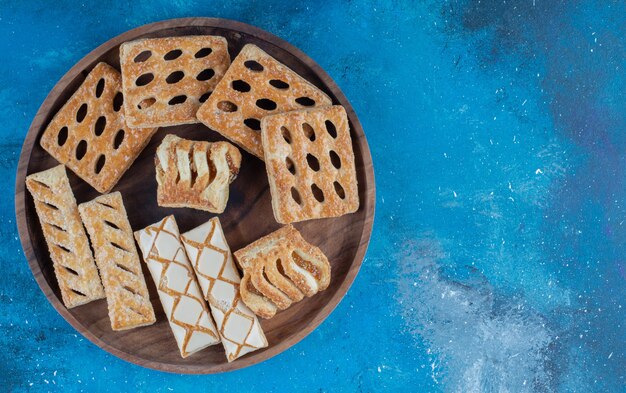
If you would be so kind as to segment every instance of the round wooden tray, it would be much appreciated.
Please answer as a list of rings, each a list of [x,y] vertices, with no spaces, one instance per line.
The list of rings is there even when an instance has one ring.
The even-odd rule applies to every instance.
[[[74,328],[95,344],[118,357],[139,365],[169,372],[201,374],[222,372],[242,368],[265,360],[291,347],[315,329],[331,312],[346,293],[358,272],[370,239],[375,207],[375,187],[372,161],[366,139],[356,114],[345,96],[329,76],[312,60],[299,50],[281,39],[253,26],[229,20],[210,18],[186,18],[158,22],[131,30],[108,41],[87,55],[68,71],[52,90],[38,111],[26,136],[18,165],[15,196],[17,222],[23,249],[35,279],[52,305]],[[139,38],[191,35],[199,34],[220,35],[227,38],[232,59],[247,42],[255,44],[294,70],[327,93],[335,103],[345,106],[350,121],[359,187],[360,209],[356,213],[333,219],[313,220],[295,225],[306,239],[323,250],[332,263],[332,278],[329,288],[296,304],[272,318],[261,322],[269,343],[268,347],[228,363],[221,345],[212,346],[185,359],[181,357],[146,266],[142,263],[157,321],[154,325],[121,332],[112,332],[104,299],[68,310],[62,303],[52,264],[31,197],[25,190],[25,176],[52,167],[58,163],[39,146],[39,138],[49,121],[82,82],[87,74],[98,62],[103,61],[119,69],[119,44]],[[166,134],[172,133],[194,140],[224,140],[219,134],[199,124],[161,128],[114,189],[122,193],[132,229],[136,230],[158,221],[168,214],[175,214],[182,233],[203,223],[214,215],[191,209],[170,209],[157,207],[154,156],[156,148]],[[241,150],[243,155],[241,172],[232,185],[227,209],[220,217],[226,236],[233,251],[279,228],[273,217],[266,173],[262,162]],[[78,203],[88,201],[100,194],[68,170],[70,181]]]

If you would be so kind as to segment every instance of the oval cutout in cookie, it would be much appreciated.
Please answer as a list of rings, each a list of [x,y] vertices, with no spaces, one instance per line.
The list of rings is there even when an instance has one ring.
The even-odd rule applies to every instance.
[[[323,202],[325,198],[324,199],[324,194],[322,190],[314,183],[311,186],[311,190],[314,197],[318,202]]]
[[[106,126],[107,121],[105,116],[100,116],[97,120],[94,127],[94,132],[96,136],[100,136],[103,133]]]
[[[295,100],[297,104],[299,104],[306,107],[310,107],[315,105],[315,101],[312,99],[308,97],[300,97]]]
[[[98,158],[95,168],[95,174],[99,174],[102,170],[105,164],[106,160],[106,159],[105,155],[101,154]]]
[[[217,107],[221,111],[229,113],[237,111],[238,108],[237,105],[230,101],[225,100],[223,101],[218,102]]]
[[[119,129],[121,130],[118,130],[115,136],[114,141],[113,148],[117,150],[121,145],[124,140],[125,134],[125,133],[124,129]]]
[[[83,103],[79,108],[76,114],[76,120],[79,124],[80,123],[85,119],[88,109],[88,107],[87,103]]]
[[[291,144],[292,139],[290,131],[285,127],[283,126],[281,126],[281,133],[283,138],[287,144]]]
[[[239,79],[232,82],[231,85],[232,89],[243,93],[248,92],[251,90],[251,86],[246,82],[242,80]]]
[[[309,153],[308,155],[307,153],[306,159],[309,166],[312,170],[316,172],[320,170],[320,166],[319,161],[315,156]]]
[[[142,110],[146,109],[150,107],[156,103],[156,99],[152,97],[142,100],[138,105],[137,104],[138,109]]]
[[[65,126],[60,129],[58,134],[57,137],[57,142],[59,146],[63,146],[66,142],[68,138],[68,128],[69,127]]]
[[[141,74],[136,80],[135,83],[138,87],[145,86],[152,82],[155,76],[151,73]]]
[[[140,53],[135,57],[133,61],[136,63],[144,62],[148,60],[152,55],[152,52],[149,50],[147,50]]]
[[[245,62],[244,61],[244,66],[250,70],[254,72],[261,72],[265,69],[264,68],[261,64],[254,60],[249,60]]]
[[[209,68],[202,71],[197,75],[196,79],[199,81],[205,81],[209,80],[215,75],[215,71],[213,69]]]
[[[86,153],[87,149],[87,143],[85,140],[81,140],[78,144],[76,148],[75,155],[76,153],[76,158],[78,161],[82,160]]]
[[[166,83],[170,84],[174,84],[178,82],[183,79],[185,75],[183,71],[175,71],[168,75],[168,77],[166,79]]]
[[[179,49],[175,49],[170,51],[164,55],[164,60],[169,61],[176,59],[182,55],[182,51]]]
[[[313,128],[310,124],[305,122],[305,123],[302,124],[302,129],[304,134],[306,138],[313,142],[316,138],[315,132]]]
[[[115,112],[119,112],[123,104],[123,96],[122,92],[117,92],[114,98],[113,103],[113,109]]]
[[[277,108],[277,104],[273,101],[269,99],[263,98],[262,99],[258,99],[256,102],[256,106],[262,109],[269,111],[275,110]]]
[[[207,56],[211,54],[212,53],[212,49],[210,48],[203,48],[201,49],[195,53],[194,57],[197,58],[202,58]]]
[[[174,97],[168,101],[168,105],[175,105],[184,103],[187,99],[187,96],[185,95],[179,95]]]
[[[98,83],[96,87],[95,94],[96,98],[100,98],[103,92],[105,84],[105,80],[106,79],[102,78],[98,81]]]
[[[334,184],[334,188],[336,193],[341,199],[345,199],[345,191],[341,185],[338,181],[335,181]]]
[[[288,170],[292,175],[295,175],[296,171],[295,165],[293,161],[290,157],[286,157],[285,159],[285,163]]]
[[[302,200],[300,195],[298,191],[295,187],[291,187],[291,194],[292,198],[298,205],[302,205]]]
[[[336,169],[340,169],[341,167],[341,160],[337,153],[335,151],[331,150],[330,149],[329,154],[332,164]]]
[[[274,87],[281,90],[284,90],[289,88],[289,84],[288,83],[278,79],[273,79],[269,81],[269,84]]]
[[[328,133],[332,138],[336,139],[337,137],[337,131],[335,126],[333,122],[329,120],[326,120],[325,123],[326,128]]]

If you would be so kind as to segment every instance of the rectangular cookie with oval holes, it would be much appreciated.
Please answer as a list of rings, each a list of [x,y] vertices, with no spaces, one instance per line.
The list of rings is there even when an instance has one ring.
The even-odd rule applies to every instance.
[[[279,309],[283,310],[306,297],[312,296],[328,287],[331,276],[331,267],[327,258],[319,248],[307,242],[292,225],[287,225],[272,233],[263,237],[234,253],[236,259],[244,273],[240,286],[240,293],[243,301],[254,313],[263,318],[272,318]]]
[[[289,223],[318,218],[336,217],[357,211],[359,206],[359,199],[354,156],[348,120],[345,110],[342,106],[328,106],[284,113],[265,117],[262,121],[262,132],[263,144],[274,215],[278,223]]]
[[[33,198],[35,207],[50,254],[63,302],[68,309],[105,297],[105,293],[103,289],[85,231],[82,225],[75,199],[64,166],[59,165],[50,169],[30,175],[26,178],[26,185]]]
[[[241,163],[241,154],[237,148],[228,142],[215,142],[195,141],[183,139],[171,134],[166,136],[157,150],[155,159],[157,184],[157,201],[159,206],[166,207],[188,207],[215,213],[221,213],[225,210],[229,195],[229,186],[236,177],[239,171]]]
[[[97,64],[77,90],[56,114],[43,133],[40,143],[43,148],[58,161],[64,164],[76,174],[99,192],[105,193],[111,190],[145,147],[157,128],[131,128],[125,124],[121,78],[119,72],[107,64],[102,62]]]
[[[260,121],[266,115],[314,106],[329,105],[333,102],[326,94],[295,72],[266,53],[255,45],[247,44],[233,61],[231,66],[209,98],[198,110],[197,117],[202,123],[221,134],[260,159],[264,160],[260,131]]]
[[[201,104],[206,100],[228,69],[230,62],[226,38],[217,36],[201,35],[199,36],[188,36],[144,39],[123,43],[120,48],[120,57],[127,122],[130,126],[143,127],[171,126],[181,124],[197,123],[196,113]]]
[[[134,240],[132,231],[120,192],[115,192],[110,194],[102,195],[89,202],[82,203],[78,207],[82,220],[89,235],[95,254],[95,260],[101,274],[106,296],[111,327],[115,331],[125,330],[153,324],[156,320]]]

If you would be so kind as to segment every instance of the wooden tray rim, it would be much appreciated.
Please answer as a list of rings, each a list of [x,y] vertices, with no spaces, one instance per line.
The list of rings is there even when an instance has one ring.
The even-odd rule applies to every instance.
[[[39,108],[30,126],[21,151],[16,175],[15,194],[15,206],[17,226],[22,247],[32,273],[41,290],[58,313],[78,332],[94,344],[115,356],[130,363],[156,370],[173,373],[192,374],[210,374],[231,371],[254,365],[273,357],[288,349],[306,337],[326,319],[344,297],[359,271],[369,244],[375,214],[375,185],[373,165],[370,151],[364,132],[357,116],[348,100],[334,81],[319,65],[300,50],[286,41],[264,30],[242,22],[220,18],[193,17],[170,19],[143,25],[127,31],[105,42],[87,54],[65,73],[63,77],[56,83]],[[165,29],[190,26],[213,27],[244,33],[285,50],[298,57],[333,93],[346,109],[357,135],[364,137],[359,139],[365,153],[362,158],[368,185],[363,203],[367,210],[360,241],[351,268],[335,294],[331,299],[319,312],[320,317],[295,335],[272,346],[263,352],[261,356],[247,356],[230,363],[204,366],[192,365],[178,365],[145,359],[134,354],[117,349],[102,341],[75,318],[57,297],[44,277],[33,249],[30,230],[25,217],[26,199],[25,177],[32,150],[38,138],[41,127],[47,112],[46,107],[66,88],[68,83],[97,59],[115,47],[138,36],[152,33]]]

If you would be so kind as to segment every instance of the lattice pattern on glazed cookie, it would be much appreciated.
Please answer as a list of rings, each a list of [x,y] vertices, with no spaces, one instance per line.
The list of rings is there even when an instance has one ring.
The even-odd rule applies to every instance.
[[[120,48],[120,55],[127,119],[128,125],[145,127],[168,126],[191,123],[197,123],[196,113],[201,104],[205,102],[230,65],[226,38],[206,35],[144,39],[123,43]]]
[[[123,203],[122,196],[118,191],[114,193],[103,195],[91,201],[79,205],[79,211],[83,222],[89,234],[95,253],[95,259],[101,274],[106,295],[111,326],[113,330],[124,330],[153,324],[156,320],[134,241],[132,232]]]
[[[180,234],[174,216],[170,215],[162,220],[139,231],[135,231],[135,237],[158,290],[160,299],[183,358],[209,346],[214,345],[220,342],[219,335],[209,314],[209,310],[197,284],[194,273],[180,240]]]
[[[251,43],[243,48],[209,98],[198,110],[197,117],[201,122],[237,144],[247,151],[263,160],[263,152],[260,133],[260,122],[263,117],[270,114],[313,106],[330,105],[332,100],[324,93],[292,70]]]
[[[262,136],[274,215],[278,223],[291,223],[310,219],[340,216],[358,210],[359,199],[354,156],[346,112],[342,106],[331,106],[289,112],[266,117],[262,122]]]
[[[46,151],[102,194],[111,190],[145,147],[156,130],[155,128],[131,128],[125,124],[121,78],[120,73],[105,63],[98,63],[79,88],[56,114],[44,132],[40,144]]]
[[[215,217],[204,224],[182,235],[182,240],[205,297],[208,302],[219,331],[226,354],[229,362],[250,352],[267,346],[268,344],[257,317],[243,302],[239,293],[240,277],[236,267],[229,247],[226,241],[219,219]]]
[[[216,213],[222,213],[225,209],[229,195],[229,185],[236,177],[239,171],[241,162],[241,154],[237,148],[228,142],[215,142],[193,141],[180,138],[174,135],[167,135],[157,150],[155,161],[156,165],[157,193],[158,206],[169,207],[189,207]]]
[[[290,224],[272,233],[235,252],[235,257],[244,271],[244,275],[240,288],[240,293],[245,304],[258,315],[264,318],[270,318],[274,316],[278,309],[286,309],[293,303],[302,300],[304,296],[310,297],[318,292],[327,288],[330,282],[331,268],[327,258],[319,248],[312,245],[304,240],[299,232]]]
[[[26,178],[26,186],[33,197],[36,210],[51,257],[63,301],[66,307],[71,308],[87,303],[94,300],[104,298],[105,295],[85,232],[81,222],[73,193],[63,164],[50,169],[30,175]]]

